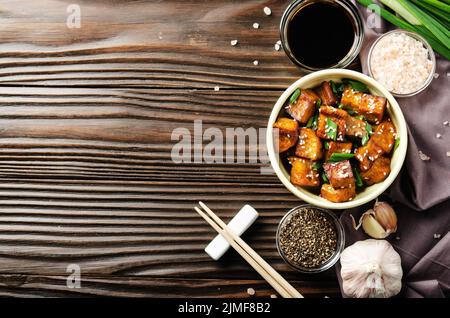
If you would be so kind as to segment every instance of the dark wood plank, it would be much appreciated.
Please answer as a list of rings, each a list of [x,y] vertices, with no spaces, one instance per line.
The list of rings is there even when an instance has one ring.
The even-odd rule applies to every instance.
[[[230,90],[216,92],[211,90],[171,90],[170,95],[164,90],[32,88],[17,88],[13,90],[0,87],[0,102],[2,106],[0,121],[0,173],[4,176],[28,176],[43,177],[109,179],[197,180],[202,179],[221,181],[249,180],[253,178],[258,182],[276,181],[272,176],[260,175],[261,164],[219,164],[215,165],[197,164],[176,164],[171,159],[171,149],[178,140],[171,140],[173,129],[185,127],[194,135],[193,124],[195,119],[203,120],[203,128],[216,127],[224,133],[226,128],[244,127],[264,128],[272,107],[280,93],[275,91],[266,92]]]
[[[269,297],[276,294],[265,281],[259,280],[197,279],[184,279],[141,277],[115,277],[105,276],[85,277],[81,279],[81,288],[66,288],[66,278],[59,276],[5,275],[0,275],[0,296],[29,297],[41,297],[45,295],[55,297],[93,297],[98,296],[121,297],[149,297],[204,298],[215,298],[219,297],[236,298]],[[332,297],[337,295],[339,291],[337,284],[315,282],[293,281],[293,286],[300,290],[307,297]],[[256,292],[254,296],[250,296],[246,290],[252,287]]]
[[[278,23],[287,1],[232,1],[226,0],[204,1],[79,1],[81,12],[81,28],[70,29],[66,26],[68,2],[47,0],[31,3],[25,0],[17,0],[1,3],[0,62],[0,84],[71,86],[141,86],[164,87],[212,87],[283,88],[299,76],[298,70],[291,64],[282,51],[274,51],[274,45],[278,39]],[[272,6],[272,16],[266,16],[263,12],[264,5]],[[230,45],[232,39],[238,39],[239,43],[235,48]],[[252,29],[253,22],[260,22],[260,29]],[[259,60],[259,66],[253,66],[253,60]]]

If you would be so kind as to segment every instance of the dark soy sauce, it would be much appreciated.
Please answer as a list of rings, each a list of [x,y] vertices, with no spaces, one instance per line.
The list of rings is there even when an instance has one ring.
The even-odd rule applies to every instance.
[[[294,15],[289,23],[287,33],[288,43],[293,54],[299,62],[307,66],[315,68],[325,68],[335,65],[345,57],[352,47],[355,37],[355,33],[354,26],[350,17],[345,9],[336,4],[325,2],[316,2],[307,5],[299,9]]]

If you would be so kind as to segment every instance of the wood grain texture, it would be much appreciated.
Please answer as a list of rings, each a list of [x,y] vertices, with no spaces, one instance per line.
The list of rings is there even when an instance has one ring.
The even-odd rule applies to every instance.
[[[81,281],[81,288],[67,288],[65,278],[60,276],[36,276],[0,275],[0,296],[31,297],[40,297],[44,294],[53,297],[91,297],[102,296],[125,297],[147,297],[151,294],[155,297],[166,297],[199,298],[203,298],[207,295],[214,298],[249,298],[260,297],[267,298],[276,294],[265,281],[256,280],[194,279],[150,278],[122,277],[89,277]],[[320,282],[315,283],[298,281],[293,281],[292,286],[301,289],[305,296],[317,298],[331,295],[337,293],[337,286],[329,286]],[[256,292],[254,296],[250,296],[246,290],[252,287]]]
[[[299,73],[282,52],[274,50],[274,45],[278,39],[278,23],[287,1],[182,1],[79,1],[81,12],[81,28],[69,29],[66,24],[68,14],[65,9],[72,2],[49,0],[34,2],[17,0],[2,2],[0,14],[3,30],[0,35],[0,73],[0,83],[12,85],[89,86],[109,87],[114,86],[179,87],[212,88],[216,85],[223,87],[274,88],[281,89],[298,77]],[[264,5],[272,6],[272,16],[266,16],[263,12]],[[260,24],[260,30],[253,29],[252,24],[257,20]],[[232,48],[230,41],[238,38],[239,44]],[[259,66],[253,66],[253,60],[259,60]]]
[[[219,262],[213,262],[202,250],[215,233],[191,209],[201,199],[227,221],[246,203],[252,204],[262,215],[245,237],[249,244],[306,295],[319,297],[340,295],[333,270],[314,276],[295,274],[278,256],[275,244],[276,226],[284,213],[301,202],[285,189],[274,175],[261,174],[260,168],[268,165],[260,162],[234,164],[174,163],[171,158],[173,129],[183,127],[193,131],[193,120],[202,120],[203,128],[215,127],[223,132],[228,128],[265,128],[272,107],[283,90],[301,75],[281,51],[277,52],[273,47],[278,38],[278,22],[288,1],[78,1],[82,12],[81,29],[67,29],[67,6],[73,1],[53,0],[33,1],[15,0],[0,3],[0,200],[0,296],[79,296],[228,297],[248,296],[245,291],[249,286],[257,290],[256,296],[266,297],[275,292],[232,250]],[[65,283],[68,264],[77,264],[81,267],[82,289],[68,289]],[[266,5],[272,8],[272,16],[265,16],[262,10]],[[235,48],[230,45],[232,38],[240,42]],[[253,22],[260,22],[258,31],[252,28]],[[252,65],[255,58],[261,63],[257,66]]]

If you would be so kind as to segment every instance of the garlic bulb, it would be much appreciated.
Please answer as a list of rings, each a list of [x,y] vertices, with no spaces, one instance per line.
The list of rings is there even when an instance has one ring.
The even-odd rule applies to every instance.
[[[387,298],[395,295],[399,293],[401,289],[401,281],[402,275],[401,260],[399,254],[395,251],[390,243],[384,240],[379,240],[370,239],[363,241],[359,241],[345,249],[342,253],[340,258],[341,266],[341,275],[343,282],[342,286],[344,294],[350,297],[359,298]]]

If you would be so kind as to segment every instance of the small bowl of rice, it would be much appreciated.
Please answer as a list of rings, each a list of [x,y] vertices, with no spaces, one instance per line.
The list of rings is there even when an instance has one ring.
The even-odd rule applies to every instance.
[[[395,30],[386,33],[377,39],[373,44],[369,52],[368,59],[368,69],[370,76],[381,84],[393,95],[397,97],[410,97],[418,94],[425,90],[433,80],[436,67],[436,59],[432,48],[424,38],[417,34],[412,32],[401,30]]]

